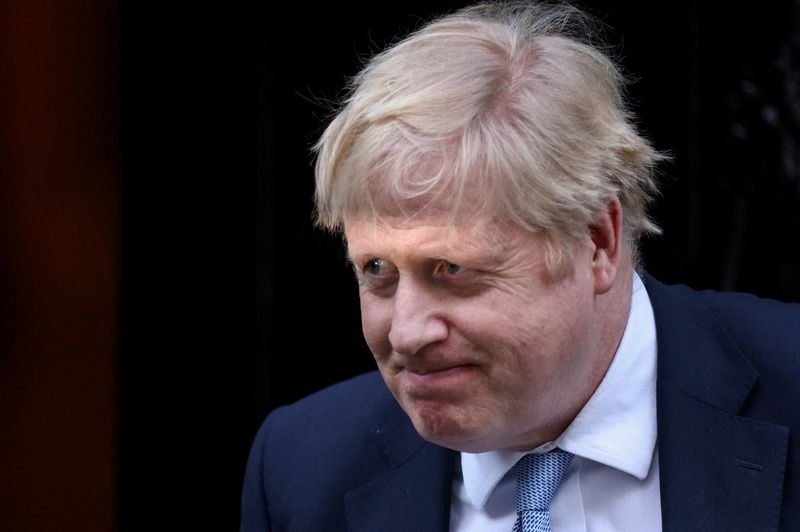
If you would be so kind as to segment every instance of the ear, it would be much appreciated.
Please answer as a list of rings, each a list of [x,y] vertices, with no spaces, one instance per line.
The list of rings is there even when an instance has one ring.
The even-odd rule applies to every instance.
[[[622,225],[623,213],[619,199],[615,197],[608,204],[605,210],[599,214],[590,228],[590,234],[594,249],[592,260],[592,268],[595,284],[595,291],[597,295],[606,293],[613,285],[620,267],[622,258]]]

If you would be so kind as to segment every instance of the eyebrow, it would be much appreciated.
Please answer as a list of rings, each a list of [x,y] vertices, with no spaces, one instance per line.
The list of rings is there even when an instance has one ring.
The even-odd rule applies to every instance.
[[[350,265],[355,265],[355,262],[351,253],[350,250],[349,244],[345,241],[344,258],[346,263]]]
[[[354,257],[349,241],[345,240],[344,238],[343,243],[344,243],[345,259],[348,263],[353,264],[354,262]]]

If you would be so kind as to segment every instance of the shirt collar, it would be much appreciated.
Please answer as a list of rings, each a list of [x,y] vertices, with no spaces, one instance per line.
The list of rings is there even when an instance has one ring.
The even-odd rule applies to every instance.
[[[656,443],[656,331],[652,307],[644,285],[638,275],[634,273],[630,314],[618,350],[601,384],[567,429],[555,441],[546,443],[530,452],[545,452],[557,447],[582,457],[622,471],[642,480],[648,474]],[[521,457],[529,453],[503,450],[480,453],[461,453],[461,467],[465,491],[471,503],[478,508],[483,507],[495,487]]]

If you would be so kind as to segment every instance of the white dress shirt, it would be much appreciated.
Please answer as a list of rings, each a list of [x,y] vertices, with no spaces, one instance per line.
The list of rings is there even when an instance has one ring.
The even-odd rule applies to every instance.
[[[657,532],[661,530],[661,517],[658,462],[656,450],[656,334],[652,306],[641,279],[634,273],[631,310],[619,348],[601,384],[574,420],[558,438],[530,452],[547,452],[556,446],[575,455],[551,503],[551,524],[554,532]],[[516,516],[516,506],[514,464],[526,453],[507,451],[493,451],[479,454],[461,453],[460,470],[454,482],[450,530],[454,532],[511,532]]]

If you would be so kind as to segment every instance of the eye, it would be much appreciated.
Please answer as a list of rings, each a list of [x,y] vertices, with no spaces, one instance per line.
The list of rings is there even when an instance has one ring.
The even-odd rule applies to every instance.
[[[377,258],[372,258],[365,263],[364,269],[364,273],[370,276],[374,276],[376,277],[383,276],[389,273],[391,269],[391,265],[385,259]]]
[[[466,269],[466,268],[458,264],[453,263],[448,261],[441,261],[437,268],[437,273],[440,273],[450,275],[458,275],[463,273]]]
[[[398,272],[396,266],[387,260],[375,257],[360,263],[360,267],[356,271],[357,278],[361,287],[377,295],[384,295],[390,293],[398,278]]]

